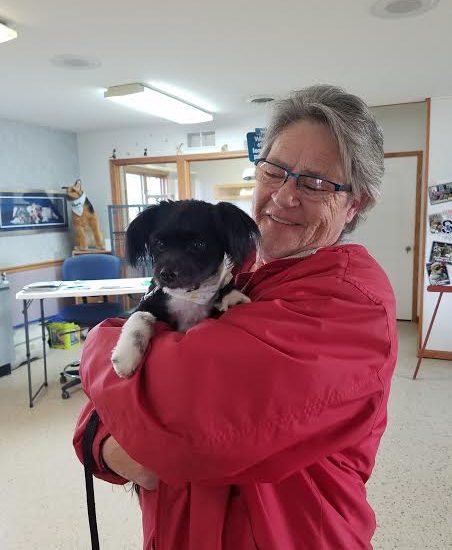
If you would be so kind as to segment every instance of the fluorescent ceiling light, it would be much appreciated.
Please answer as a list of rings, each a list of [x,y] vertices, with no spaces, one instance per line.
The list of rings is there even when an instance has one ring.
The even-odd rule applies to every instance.
[[[0,43],[8,41],[16,38],[17,37],[17,33],[15,30],[0,22]]]
[[[140,84],[136,83],[126,85],[112,86],[104,93],[104,97],[131,108],[141,111],[182,124],[187,124],[205,122],[213,120],[213,115],[180,100]]]

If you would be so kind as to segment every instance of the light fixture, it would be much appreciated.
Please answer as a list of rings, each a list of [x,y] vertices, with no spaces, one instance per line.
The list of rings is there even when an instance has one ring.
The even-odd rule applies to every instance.
[[[428,11],[438,6],[439,0],[377,0],[371,7],[371,13],[378,17],[390,19],[394,19],[419,15]]]
[[[17,38],[17,31],[16,31],[10,27],[5,24],[0,22],[0,43],[9,41],[10,40]]]
[[[104,97],[131,108],[141,111],[182,124],[188,124],[205,122],[214,120],[212,115],[188,103],[138,83],[114,86],[107,89],[104,93]]]
[[[242,174],[242,178],[244,181],[248,181],[255,180],[255,166],[252,166],[245,168]]]

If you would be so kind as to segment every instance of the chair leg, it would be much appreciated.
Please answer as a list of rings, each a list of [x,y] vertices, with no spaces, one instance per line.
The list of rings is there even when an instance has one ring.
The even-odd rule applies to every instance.
[[[440,292],[434,311],[428,330],[422,347],[419,353],[419,356],[415,371],[413,376],[413,380],[415,380],[417,376],[424,353],[432,328],[438,309],[440,303],[444,292]]]
[[[70,388],[79,384],[81,384],[81,382],[80,378],[74,378],[74,379],[64,384],[61,388],[62,394],[62,398],[67,400],[70,396],[70,394],[67,390]]]

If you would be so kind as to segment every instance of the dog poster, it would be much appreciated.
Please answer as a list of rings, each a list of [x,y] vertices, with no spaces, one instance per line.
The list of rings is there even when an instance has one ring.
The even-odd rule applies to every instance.
[[[449,201],[452,201],[452,182],[447,182],[445,183],[439,184],[432,186],[431,185],[428,189],[430,201],[432,205]]]
[[[430,262],[440,262],[450,264],[452,264],[452,243],[433,241],[431,251],[430,258]]]
[[[446,264],[439,262],[430,262],[426,264],[428,276],[429,276],[429,281],[430,285],[449,285],[450,281],[448,273]]]
[[[429,215],[429,224],[430,232],[439,236],[448,239],[452,239],[452,209],[448,209],[441,212]]]
[[[0,231],[47,229],[68,228],[67,205],[65,194],[43,193],[31,193],[4,193],[0,195]]]

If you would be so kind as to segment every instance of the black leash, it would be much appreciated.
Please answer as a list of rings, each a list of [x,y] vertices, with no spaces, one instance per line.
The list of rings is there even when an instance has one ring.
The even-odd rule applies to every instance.
[[[91,539],[91,544],[92,550],[99,550],[99,542],[96,515],[95,504],[93,481],[93,465],[92,446],[99,422],[99,417],[96,411],[94,410],[89,420],[83,436],[83,455],[85,479],[87,505]]]

